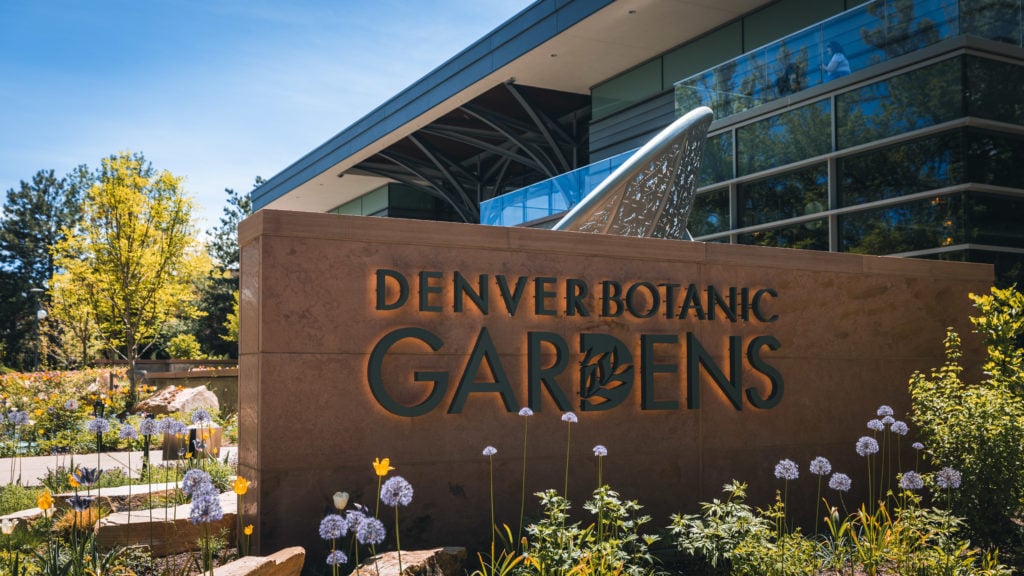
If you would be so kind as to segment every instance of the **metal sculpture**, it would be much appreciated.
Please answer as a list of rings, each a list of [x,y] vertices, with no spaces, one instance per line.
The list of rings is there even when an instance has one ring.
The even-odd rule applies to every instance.
[[[706,135],[713,116],[711,108],[700,107],[679,118],[653,138],[589,193],[556,224],[553,229],[627,236],[678,239],[692,239],[685,226],[692,207]]]

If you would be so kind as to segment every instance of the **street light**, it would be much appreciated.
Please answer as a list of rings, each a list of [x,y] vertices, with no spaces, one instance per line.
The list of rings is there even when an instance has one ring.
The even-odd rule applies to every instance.
[[[48,315],[45,309],[42,308],[40,301],[40,296],[45,290],[41,288],[32,288],[28,291],[33,294],[34,299],[37,310],[35,314],[34,329],[35,340],[34,351],[33,371],[37,373],[39,364],[40,341],[39,324]]]

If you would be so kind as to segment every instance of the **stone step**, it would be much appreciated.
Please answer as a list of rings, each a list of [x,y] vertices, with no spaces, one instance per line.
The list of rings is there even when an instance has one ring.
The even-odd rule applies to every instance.
[[[176,507],[152,509],[152,522],[149,510],[137,510],[116,512],[100,520],[95,529],[97,547],[106,550],[119,546],[147,546],[155,557],[200,550],[199,540],[207,527],[209,535],[219,535],[222,530],[227,530],[227,539],[230,544],[236,541],[236,514],[238,497],[233,491],[220,494],[220,504],[224,514],[220,521],[211,523],[208,527],[193,524],[189,519],[191,504],[184,504]]]

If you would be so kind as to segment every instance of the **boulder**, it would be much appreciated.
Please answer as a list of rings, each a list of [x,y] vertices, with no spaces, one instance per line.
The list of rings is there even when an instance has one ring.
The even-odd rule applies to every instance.
[[[219,410],[219,403],[216,395],[204,386],[192,388],[180,388],[173,386],[167,386],[152,396],[138,403],[135,407],[136,412],[143,412],[156,415],[165,415],[179,412],[188,414],[197,409],[212,410]]]
[[[464,576],[464,567],[467,555],[466,549],[462,547],[444,547],[426,550],[401,551],[401,573],[399,573],[398,552],[387,552],[368,559],[360,564],[353,573],[353,576]]]
[[[297,546],[283,549],[267,557],[251,556],[244,557],[214,569],[214,576],[299,576],[303,567],[305,555],[305,549]]]

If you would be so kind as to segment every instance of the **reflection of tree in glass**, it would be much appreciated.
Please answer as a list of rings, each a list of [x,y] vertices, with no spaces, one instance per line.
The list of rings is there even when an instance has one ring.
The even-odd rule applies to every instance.
[[[1021,41],[1021,27],[1019,23],[1019,16],[1020,4],[1019,0],[972,0],[974,1],[961,3],[960,16],[960,32],[1018,45]]]
[[[805,106],[791,110],[741,128],[737,132],[738,143],[739,173],[744,175],[827,153],[831,146],[831,132],[830,105],[828,100],[820,100]]]
[[[934,43],[941,39],[939,30],[935,22],[928,17],[915,18],[915,11],[922,3],[918,0],[890,0],[873,2],[866,7],[867,12],[880,20],[876,28],[862,28],[860,32],[865,43],[883,51],[887,59],[909,53]]]
[[[808,88],[807,73],[809,57],[808,51],[806,46],[801,47],[799,52],[794,56],[787,46],[784,39],[780,44],[776,59],[777,71],[775,82],[775,89],[777,96],[781,97]]]
[[[741,226],[749,226],[813,214],[827,208],[827,170],[824,163],[796,171],[766,178],[739,186],[739,221]],[[822,250],[828,250],[828,226],[801,223],[765,231],[742,235],[739,242],[746,244]]]
[[[962,221],[962,195],[937,196],[926,201],[917,201],[877,210],[873,210],[841,217],[842,250],[862,254],[892,254],[950,245],[963,240]]]
[[[952,120],[963,115],[962,103],[961,58],[953,58],[842,94],[837,97],[838,119],[838,144],[840,149]]]

